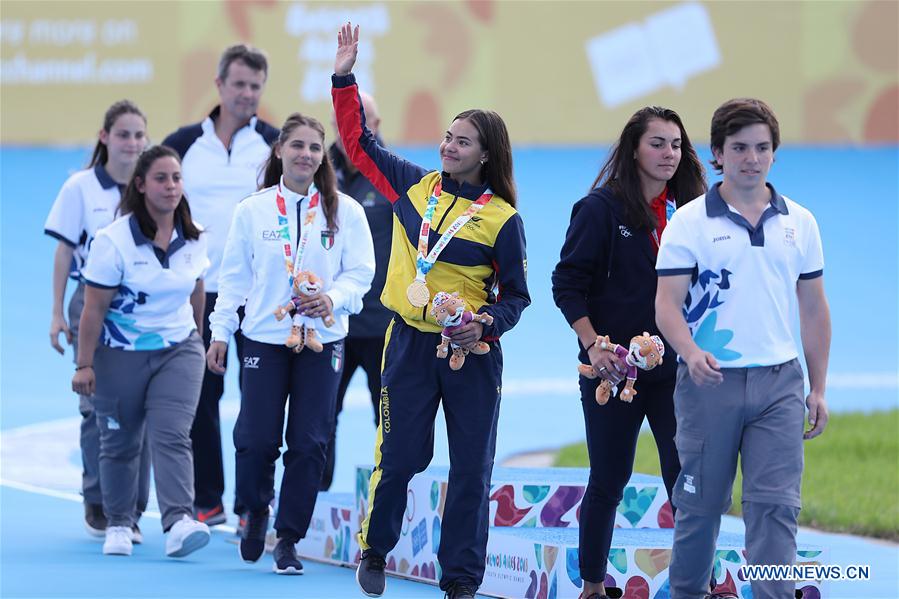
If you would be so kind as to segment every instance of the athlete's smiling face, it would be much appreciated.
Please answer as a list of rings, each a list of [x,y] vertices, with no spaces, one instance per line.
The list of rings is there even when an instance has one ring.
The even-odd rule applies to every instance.
[[[443,171],[450,175],[457,181],[478,184],[482,183],[481,171],[482,167],[482,160],[486,162],[488,155],[487,150],[483,147],[477,130],[468,119],[460,119],[453,122],[447,131],[439,149]]]
[[[282,144],[275,149],[275,156],[281,159],[285,180],[289,188],[295,192],[305,194],[308,187],[322,162],[324,154],[324,140],[322,135],[313,128],[305,125],[300,125],[293,130]]]
[[[144,194],[147,210],[154,218],[173,213],[177,207],[183,195],[180,163],[173,156],[163,156],[153,161],[146,173],[146,177],[142,180],[138,178],[135,183],[139,192]]]

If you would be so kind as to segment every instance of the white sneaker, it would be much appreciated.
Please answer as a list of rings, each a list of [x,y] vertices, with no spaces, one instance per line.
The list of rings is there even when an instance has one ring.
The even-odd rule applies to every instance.
[[[107,526],[105,533],[105,541],[103,547],[103,555],[120,555],[131,556],[133,547],[132,540],[132,531],[130,527],[122,526]]]
[[[210,532],[208,526],[187,516],[183,515],[181,520],[177,521],[170,529],[166,535],[166,556],[171,557],[183,557],[205,546],[210,541]]]

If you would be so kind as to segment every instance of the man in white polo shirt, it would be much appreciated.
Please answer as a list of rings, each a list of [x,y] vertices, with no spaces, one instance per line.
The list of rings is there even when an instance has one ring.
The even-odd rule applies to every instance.
[[[809,211],[777,192],[766,180],[779,142],[779,126],[773,111],[759,99],[734,99],[720,106],[713,115],[711,129],[712,165],[723,174],[723,181],[711,187],[708,193],[679,210],[665,229],[657,261],[658,285],[656,308],[658,328],[678,353],[680,362],[674,399],[677,424],[676,441],[682,468],[671,499],[677,508],[670,578],[672,599],[707,597],[721,515],[729,510],[738,454],[742,462],[747,559],[750,564],[791,564],[795,561],[804,439],[816,438],[826,427],[825,381],[831,334],[829,311],[823,288],[823,254],[817,223]],[[794,597],[793,581],[751,582],[754,599]],[[804,398],[804,380],[791,325],[791,311],[797,303],[803,348],[809,372],[810,393]],[[804,432],[804,412],[807,405],[810,429]]]
[[[208,319],[217,298],[219,269],[234,210],[240,200],[257,191],[260,167],[269,156],[271,144],[278,138],[279,130],[258,117],[256,113],[267,77],[267,58],[261,50],[242,44],[228,47],[221,56],[216,81],[220,102],[203,122],[183,127],[166,138],[163,143],[175,149],[182,157],[184,189],[193,217],[205,225],[211,265],[205,279],[206,297],[204,320],[204,345],[208,349],[210,341]],[[224,485],[219,408],[219,402],[224,390],[223,376],[207,371],[204,377],[200,399],[191,435],[194,457],[196,515],[198,520],[210,525],[224,523],[226,518],[222,500]],[[236,332],[235,345],[240,360],[242,337]]]

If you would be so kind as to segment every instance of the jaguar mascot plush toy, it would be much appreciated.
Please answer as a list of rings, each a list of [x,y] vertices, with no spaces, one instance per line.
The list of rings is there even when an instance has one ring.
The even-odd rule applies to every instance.
[[[294,279],[293,283],[291,300],[286,304],[277,308],[273,314],[279,322],[289,314],[292,318],[292,327],[285,345],[296,353],[300,352],[306,347],[317,353],[323,351],[323,346],[316,333],[315,323],[317,319],[300,314],[298,306],[302,298],[317,294],[322,290],[322,280],[311,271],[301,271]],[[335,323],[333,315],[329,312],[322,319],[323,324],[328,328]]]
[[[625,386],[618,397],[625,402],[631,402],[638,392],[634,388],[634,384],[637,378],[637,369],[651,370],[662,363],[665,350],[664,344],[659,336],[645,332],[632,338],[627,349],[620,345],[611,342],[608,336],[597,336],[596,344],[601,350],[615,353],[627,366]],[[603,378],[596,390],[596,400],[598,404],[603,405],[608,401],[609,397],[617,392],[617,388],[609,381]],[[595,379],[598,375],[591,365],[580,364],[577,371],[587,379]]]
[[[489,345],[480,340],[469,348],[463,348],[451,342],[449,335],[458,328],[473,321],[490,326],[494,320],[491,315],[484,313],[475,314],[465,309],[465,301],[459,297],[457,291],[451,294],[444,292],[437,292],[432,301],[432,308],[430,312],[438,324],[444,327],[441,333],[441,342],[437,347],[437,357],[441,359],[446,358],[451,348],[452,354],[449,363],[450,369],[456,371],[462,368],[466,355],[470,352],[477,355],[483,355],[490,351]]]

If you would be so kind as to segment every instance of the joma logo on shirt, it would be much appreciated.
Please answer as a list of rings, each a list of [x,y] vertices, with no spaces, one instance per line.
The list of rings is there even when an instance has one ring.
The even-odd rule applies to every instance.
[[[264,230],[262,233],[262,240],[272,241],[271,240],[277,241],[281,239],[281,232],[277,230]]]
[[[720,241],[730,240],[731,238],[730,236],[725,234],[726,235],[718,236],[713,238],[713,243],[716,243]]]

